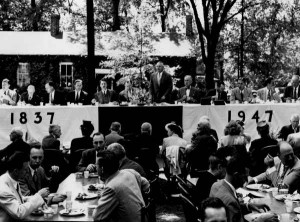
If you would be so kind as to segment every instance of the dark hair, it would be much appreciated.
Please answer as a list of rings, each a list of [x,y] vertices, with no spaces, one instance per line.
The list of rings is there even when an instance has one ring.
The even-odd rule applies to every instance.
[[[272,79],[274,78],[270,77],[266,79],[264,85],[265,86],[267,86],[269,84],[274,80]]]
[[[94,130],[94,126],[91,124],[84,124],[80,126],[81,130],[83,136],[90,136]]]
[[[267,123],[263,126],[257,126],[257,129],[258,133],[262,136],[260,137],[265,137],[269,136],[269,125]]]
[[[224,208],[226,213],[226,207],[224,203],[218,198],[214,197],[210,197],[206,199],[205,199],[201,202],[200,213],[200,217],[201,221],[205,221],[206,215],[205,210],[208,208],[212,208],[219,209]]]
[[[226,167],[227,163],[227,162],[224,156],[222,156],[220,152],[217,151],[217,152],[210,156],[209,159],[209,163],[210,169],[215,170],[217,169],[219,164],[221,164],[221,166]]]
[[[103,151],[98,152],[97,157],[99,157],[97,165],[98,164],[101,168],[102,166],[103,172],[104,174],[109,176],[110,175],[114,174],[119,168],[119,161],[115,154],[111,151],[107,150],[103,150]]]
[[[222,81],[217,81],[217,87],[221,87],[219,86],[224,85],[226,84]]]
[[[50,82],[47,82],[49,86],[51,86],[55,88],[55,83],[52,81],[48,81]]]
[[[246,171],[246,164],[243,158],[240,158],[239,155],[235,155],[231,157],[230,157],[228,161],[227,160],[227,165],[226,170],[227,174],[232,175],[237,172],[238,173],[245,173]]]
[[[174,124],[169,124],[167,127],[169,130],[176,134],[180,137],[182,137],[182,131],[180,127],[178,125]]]
[[[42,147],[40,142],[36,141],[32,141],[28,142],[28,143],[30,147],[31,150],[33,148],[37,149],[41,149]]]
[[[21,168],[22,170],[23,164],[24,162],[28,162],[29,160],[29,155],[23,152],[17,151],[12,155],[10,156],[7,162],[7,169],[10,173],[11,172],[16,169],[20,170]]]
[[[112,122],[111,126],[110,127],[111,130],[119,132],[121,127],[121,124],[118,122]]]
[[[240,124],[238,124],[235,120],[231,120],[226,126],[224,130],[224,134],[227,135],[239,135],[241,132],[241,128]]]
[[[104,136],[105,135],[100,132],[97,132],[93,134],[92,138],[94,138],[96,136],[101,136],[101,135],[105,138]]]
[[[107,83],[108,85],[108,83],[107,79],[103,78],[99,81],[101,82],[102,81]]]

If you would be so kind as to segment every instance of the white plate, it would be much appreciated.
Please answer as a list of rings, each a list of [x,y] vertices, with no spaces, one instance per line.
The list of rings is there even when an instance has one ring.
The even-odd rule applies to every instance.
[[[91,178],[98,178],[99,175],[96,173],[90,173],[89,176]]]
[[[296,207],[295,209],[294,207],[294,212],[300,214],[300,207]]]
[[[244,216],[244,219],[249,222],[254,222],[259,220],[257,220],[260,216],[264,216],[263,217],[268,215],[269,214],[273,214],[269,212],[264,212],[266,213],[251,213]],[[280,217],[278,214],[278,218],[280,221]],[[261,218],[260,219],[261,221]]]
[[[77,198],[77,195],[75,199],[78,200],[87,200],[94,199],[98,197],[98,194],[90,193],[88,193],[87,196],[83,196],[83,198]]]
[[[88,184],[90,185],[87,185],[85,186],[87,190],[91,191],[95,191],[102,190],[104,188],[104,184]],[[92,185],[96,188],[95,189],[91,189],[90,186]]]
[[[284,201],[286,199],[287,195],[285,194],[279,194],[281,195],[276,195],[274,198],[279,201]]]
[[[248,184],[246,187],[247,189],[254,190],[266,189],[270,188],[270,186],[265,184]]]
[[[59,211],[59,214],[63,216],[77,216],[84,215],[84,210],[82,209],[72,209],[72,210],[69,214],[66,209],[62,209],[64,210]]]

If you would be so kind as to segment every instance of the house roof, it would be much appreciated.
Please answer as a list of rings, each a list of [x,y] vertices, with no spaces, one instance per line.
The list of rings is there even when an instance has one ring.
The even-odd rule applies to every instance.
[[[72,37],[72,33],[64,32],[61,38],[52,37],[48,31],[42,32],[41,31],[35,32],[26,32],[0,31],[0,55],[83,55],[87,55],[86,39],[79,41],[73,41]],[[153,50],[148,54],[158,56],[176,56],[180,57],[185,56],[191,56],[193,51],[193,44],[186,38],[184,34],[171,33],[167,34],[163,33],[161,34],[156,34],[152,40]],[[104,32],[100,34],[101,38],[95,38],[95,55],[101,55],[103,56],[124,53],[126,53],[108,42],[120,34],[117,32]]]

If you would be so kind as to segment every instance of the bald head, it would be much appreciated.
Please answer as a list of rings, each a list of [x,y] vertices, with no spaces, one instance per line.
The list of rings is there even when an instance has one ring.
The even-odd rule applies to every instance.
[[[297,75],[293,75],[292,78],[292,85],[293,87],[297,87],[299,84],[299,76]]]
[[[23,135],[23,132],[21,128],[20,127],[17,127],[13,128],[10,134],[10,140],[13,141],[18,140],[16,139],[21,139]]]
[[[147,133],[151,135],[152,133],[152,125],[150,123],[146,122],[142,124],[141,127],[141,133]]]
[[[291,145],[285,141],[281,141],[278,145],[279,145],[279,158],[284,165],[289,167],[292,168],[294,166],[295,160],[293,149]]]
[[[298,114],[293,114],[290,119],[291,124],[294,129],[298,127],[299,123],[299,118],[300,118]]]

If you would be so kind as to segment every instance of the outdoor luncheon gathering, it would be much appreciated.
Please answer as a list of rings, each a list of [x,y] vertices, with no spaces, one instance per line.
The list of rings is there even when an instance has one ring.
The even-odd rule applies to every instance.
[[[46,0],[0,0],[0,222],[31,221],[169,222],[300,222],[300,0]]]

